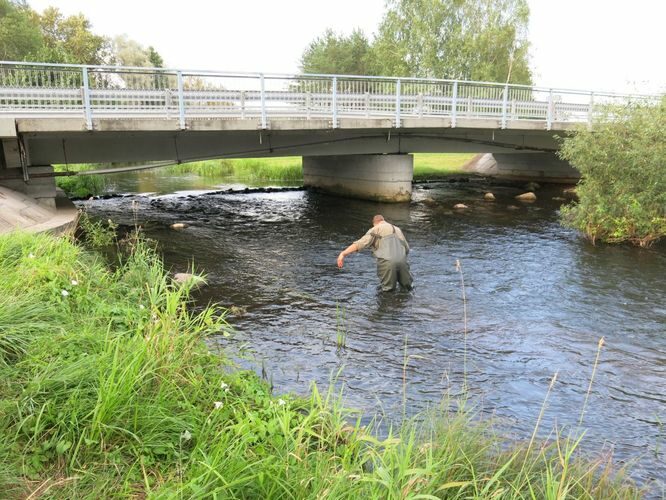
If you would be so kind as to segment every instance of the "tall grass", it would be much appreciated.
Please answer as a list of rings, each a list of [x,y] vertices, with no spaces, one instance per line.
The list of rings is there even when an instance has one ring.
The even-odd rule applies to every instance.
[[[266,181],[289,182],[303,182],[301,157],[284,157],[282,158],[245,159],[224,159],[185,163],[166,167],[167,172],[174,174],[193,173],[203,177],[214,177],[231,176],[242,181]]]
[[[275,395],[254,373],[235,370],[224,358],[210,353],[202,339],[209,334],[226,335],[224,313],[213,306],[194,313],[189,305],[189,287],[172,282],[157,255],[141,238],[133,238],[120,265],[111,270],[101,258],[66,239],[16,233],[0,237],[0,416],[0,486],[5,497],[84,498],[388,498],[638,498],[641,492],[610,468],[608,461],[588,461],[575,457],[580,440],[556,437],[542,444],[534,436],[529,446],[506,442],[467,408],[451,411],[446,400],[438,410],[391,429],[385,438],[378,438],[371,426],[361,426],[359,414],[344,408],[340,394],[322,393],[314,385],[308,398]],[[408,354],[405,346],[405,388]]]

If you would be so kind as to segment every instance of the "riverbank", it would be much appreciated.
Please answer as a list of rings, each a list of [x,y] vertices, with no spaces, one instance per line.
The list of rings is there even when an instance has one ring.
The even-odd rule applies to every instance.
[[[478,497],[597,498],[637,498],[640,492],[608,466],[608,459],[583,460],[576,451],[580,441],[563,436],[543,443],[535,438],[542,417],[538,416],[531,441],[511,444],[497,435],[461,402],[445,401],[439,411],[405,424],[380,440],[369,427],[361,427],[359,414],[345,410],[338,396],[313,389],[309,397],[275,396],[255,374],[235,369],[221,353],[210,353],[203,340],[207,335],[229,335],[223,311],[212,306],[196,314],[189,309],[191,287],[176,284],[169,278],[159,257],[142,239],[131,236],[120,243],[123,254],[122,264],[111,270],[102,258],[67,239],[16,233],[0,237],[0,408],[0,436],[5,445],[0,452],[0,485],[8,496],[80,497],[135,496],[178,497],[311,498],[403,498],[420,494],[448,498]],[[92,233],[109,236],[99,225]]]
[[[243,159],[224,159],[185,163],[161,168],[171,175],[178,176],[189,174],[210,180],[232,178],[236,181],[250,184],[274,182],[280,184],[302,185],[303,179],[301,157],[280,157],[278,158]],[[443,154],[414,154],[414,180],[418,181],[443,179],[453,175],[465,174],[463,167],[476,155],[465,153],[447,153]],[[58,176],[56,183],[72,198],[82,198],[104,194],[109,188],[108,177],[100,175],[73,176]],[[56,165],[55,170],[61,172],[72,172],[96,169],[97,165]]]

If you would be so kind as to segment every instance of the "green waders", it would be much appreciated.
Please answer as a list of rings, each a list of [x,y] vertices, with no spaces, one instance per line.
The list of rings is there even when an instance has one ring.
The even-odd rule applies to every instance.
[[[407,253],[405,244],[396,236],[394,227],[393,233],[382,237],[376,236],[376,245],[377,249],[373,252],[377,260],[377,273],[381,283],[382,291],[391,291],[395,289],[397,283],[408,290],[412,288],[413,279],[407,261]]]

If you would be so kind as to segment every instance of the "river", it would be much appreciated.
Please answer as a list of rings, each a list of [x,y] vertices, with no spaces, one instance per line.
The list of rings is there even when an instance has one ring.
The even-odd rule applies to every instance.
[[[576,428],[585,401],[600,339],[605,338],[582,424],[586,432],[582,447],[585,452],[612,454],[615,464],[631,463],[631,476],[663,495],[666,473],[666,328],[666,244],[643,250],[627,246],[593,246],[557,221],[563,189],[549,186],[537,191],[538,201],[525,205],[512,198],[522,190],[514,186],[488,186],[481,181],[432,183],[415,186],[412,203],[395,205],[344,199],[304,190],[210,194],[200,190],[245,187],[233,180],[203,181],[195,176],[172,177],[151,173],[118,176],[110,185],[115,192],[154,192],[137,196],[80,202],[91,214],[126,224],[140,223],[147,235],[160,243],[167,265],[175,271],[186,271],[191,265],[207,274],[209,285],[198,294],[199,303],[215,302],[235,308],[228,318],[236,332],[231,339],[212,339],[273,382],[277,392],[307,393],[312,381],[325,389],[334,377],[336,387],[344,387],[345,404],[390,422],[439,404],[447,395],[457,397],[465,384],[471,404],[483,414],[493,414],[501,432],[519,439],[530,438],[552,377],[557,374],[539,434],[545,438],[556,424],[565,433]],[[413,292],[380,293],[371,254],[351,254],[341,271],[334,265],[338,253],[366,231],[375,212],[403,229],[411,246],[410,261],[416,284]],[[460,273],[455,262],[461,262],[467,313],[466,335]],[[346,333],[346,347],[339,349],[335,342],[340,330]],[[482,195],[488,189],[495,192],[496,202],[483,202]],[[189,225],[179,232],[169,228],[174,221]],[[465,203],[471,208],[455,212],[454,203]]]

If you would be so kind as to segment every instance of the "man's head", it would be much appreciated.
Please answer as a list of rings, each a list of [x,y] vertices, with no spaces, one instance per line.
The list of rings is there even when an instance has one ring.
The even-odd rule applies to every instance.
[[[380,223],[384,221],[384,217],[382,215],[378,214],[379,215],[375,215],[372,220],[373,226],[375,226]]]

